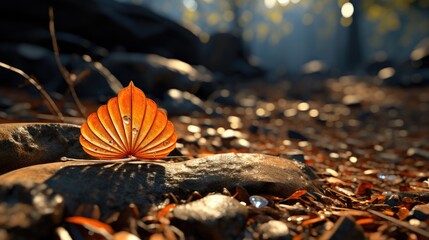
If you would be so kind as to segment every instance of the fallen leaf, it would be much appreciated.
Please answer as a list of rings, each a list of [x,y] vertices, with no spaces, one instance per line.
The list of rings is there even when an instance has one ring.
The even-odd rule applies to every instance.
[[[124,88],[119,92],[117,97],[110,99],[107,104],[99,107],[96,113],[90,114],[86,122],[82,125],[81,130],[80,142],[85,152],[99,159],[117,159],[129,157],[134,157],[140,159],[157,159],[165,157],[174,149],[177,138],[173,125],[167,118],[166,114],[162,111],[158,109],[157,105],[153,100],[146,98],[144,93],[131,82],[128,87]]]
[[[71,216],[73,217],[68,217],[64,220],[67,222],[80,225],[88,229],[89,230],[93,231],[94,229],[99,230],[103,230],[109,233],[109,234],[113,234],[114,232],[113,228],[109,225],[100,221],[94,219],[78,216]]]
[[[176,208],[176,204],[172,203],[174,204],[169,204],[160,210],[158,211],[157,216],[158,219],[165,217],[165,215],[174,209],[175,206]]]
[[[298,190],[296,191],[291,195],[287,198],[284,200],[296,199],[306,194],[307,192],[307,190],[303,189],[305,190]]]

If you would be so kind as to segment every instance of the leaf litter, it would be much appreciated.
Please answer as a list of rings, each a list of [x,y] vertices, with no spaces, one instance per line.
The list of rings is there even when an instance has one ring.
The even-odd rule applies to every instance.
[[[230,192],[226,190],[222,193],[237,199],[250,210],[243,239],[257,239],[262,237],[257,227],[274,219],[287,224],[291,239],[318,239],[326,232],[334,232],[343,216],[351,216],[354,220],[353,228],[362,229],[367,239],[429,239],[428,215],[418,216],[413,211],[416,206],[427,205],[429,201],[429,165],[426,153],[429,149],[429,131],[427,127],[429,107],[429,100],[424,96],[428,87],[417,89],[400,89],[376,85],[370,80],[349,81],[341,78],[328,80],[323,91],[310,94],[312,98],[294,98],[284,94],[295,90],[276,86],[261,88],[260,83],[252,83],[235,95],[240,96],[246,95],[253,102],[231,106],[213,102],[208,105],[206,112],[171,118],[178,136],[177,149],[186,157],[191,158],[226,152],[256,152],[285,157],[305,163],[315,169],[321,179],[317,179],[326,191],[323,196],[315,196],[302,190],[296,192],[286,199],[262,194],[255,195],[266,200],[267,204],[258,208],[249,200],[250,196],[245,189],[239,186]],[[176,206],[204,197],[196,192],[185,199],[166,193],[164,205],[155,206],[148,212],[139,212],[137,206],[131,204],[127,209],[120,211],[105,219],[101,219],[98,206],[89,204],[83,205],[74,212],[67,215],[55,234],[60,239],[67,239],[67,235],[80,240],[96,236],[101,239],[182,239],[186,237],[180,229],[171,224],[172,216],[171,212]],[[349,95],[359,96],[360,104],[347,105],[342,99]],[[303,91],[300,96],[310,93]],[[15,115],[14,119],[19,119],[20,115]]]

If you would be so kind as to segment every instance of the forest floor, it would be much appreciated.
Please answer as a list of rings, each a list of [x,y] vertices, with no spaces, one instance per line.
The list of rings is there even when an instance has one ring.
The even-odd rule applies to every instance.
[[[205,112],[192,113],[186,116],[174,116],[170,118],[174,125],[178,136],[177,149],[186,157],[200,157],[219,153],[232,152],[261,153],[284,157],[305,163],[313,168],[320,177],[319,181],[326,192],[325,198],[321,200],[304,191],[289,199],[263,195],[270,203],[264,208],[249,207],[245,239],[260,238],[257,226],[273,219],[287,223],[291,239],[317,239],[328,231],[348,231],[352,233],[362,231],[367,239],[429,239],[429,86],[402,88],[377,84],[371,79],[365,79],[349,76],[328,80],[272,83],[256,82],[235,84],[221,94],[205,102]],[[46,110],[41,100],[15,89],[0,89],[0,122],[46,121],[46,116],[39,113]],[[248,201],[245,189],[237,188],[232,194],[238,201]],[[346,226],[344,215],[352,216],[354,224]],[[87,103],[89,111],[96,108],[96,103]],[[149,232],[139,235],[143,239],[149,238]],[[136,221],[144,221],[145,217],[139,216]],[[80,122],[79,118],[70,118],[75,122]],[[342,236],[346,239],[348,233],[344,232]],[[167,234],[164,239],[170,239]]]

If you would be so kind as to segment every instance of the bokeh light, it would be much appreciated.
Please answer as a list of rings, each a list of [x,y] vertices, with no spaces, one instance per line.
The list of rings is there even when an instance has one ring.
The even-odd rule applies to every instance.
[[[345,2],[341,8],[341,12],[342,16],[346,18],[350,18],[353,15],[354,11],[354,7],[352,3],[348,2],[346,2],[346,4]]]

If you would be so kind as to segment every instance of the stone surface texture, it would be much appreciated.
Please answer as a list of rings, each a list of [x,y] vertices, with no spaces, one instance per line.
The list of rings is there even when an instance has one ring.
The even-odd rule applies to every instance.
[[[88,158],[88,156],[82,149],[78,140],[80,133],[80,127],[76,125],[53,123],[11,123],[9,124],[0,124],[0,174],[19,168],[37,164],[59,161],[62,156],[66,156],[76,158]]]

